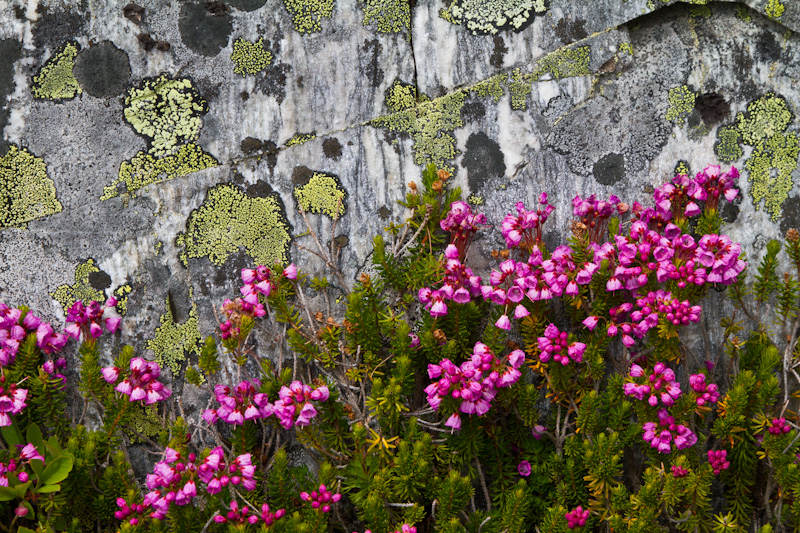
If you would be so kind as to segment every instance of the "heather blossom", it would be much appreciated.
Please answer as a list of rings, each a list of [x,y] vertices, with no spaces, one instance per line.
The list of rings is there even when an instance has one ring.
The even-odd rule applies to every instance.
[[[624,393],[639,400],[647,399],[650,406],[655,407],[661,402],[665,407],[671,407],[681,394],[680,383],[676,381],[674,371],[663,363],[659,362],[654,365],[652,373],[644,380],[645,372],[643,368],[636,364],[632,364],[629,374],[630,381],[626,382],[623,388]]]
[[[6,384],[6,376],[0,376],[0,427],[3,427],[12,425],[12,420],[10,415],[15,415],[21,412],[27,405],[25,402],[28,394],[28,389],[19,388],[17,384]]]
[[[791,432],[791,428],[784,417],[779,418],[773,418],[769,424],[768,431],[771,435],[778,436]]]
[[[706,404],[716,403],[718,400],[720,395],[717,384],[709,384],[705,382],[706,376],[703,374],[694,374],[690,376],[689,382],[691,387],[696,394],[697,395],[696,402],[698,406],[702,406]]]
[[[279,399],[273,404],[273,412],[284,429],[289,429],[294,425],[300,427],[308,426],[313,418],[317,415],[317,411],[311,402],[326,402],[329,397],[329,391],[327,386],[323,385],[314,389],[298,381],[294,381],[288,387],[284,386],[279,390]]]
[[[693,446],[697,441],[697,437],[690,429],[683,425],[677,424],[675,418],[669,414],[667,410],[662,408],[658,412],[658,425],[654,422],[648,422],[642,425],[644,432],[642,438],[660,453],[670,453],[672,444],[679,450]]]
[[[588,519],[590,512],[588,509],[584,510],[582,506],[578,506],[578,507],[571,511],[565,513],[565,517],[567,521],[567,525],[570,529],[574,529],[577,527],[583,527]]]
[[[219,419],[231,424],[242,424],[247,420],[254,420],[269,417],[273,411],[273,406],[268,402],[267,395],[258,391],[261,385],[259,381],[255,379],[249,382],[244,380],[232,390],[226,385],[215,385],[215,397],[220,406],[216,409],[208,409],[203,412],[203,419],[211,425]]]
[[[577,341],[569,342],[569,334],[565,331],[561,333],[554,324],[550,324],[545,329],[543,337],[538,337],[538,347],[540,351],[539,358],[541,362],[548,362],[551,358],[556,362],[566,366],[571,361],[578,363],[582,362],[586,348],[586,344]]]
[[[456,201],[451,204],[450,209],[445,218],[440,221],[440,226],[442,230],[450,232],[451,236],[451,243],[456,249],[455,259],[463,261],[466,256],[470,244],[474,234],[486,225],[486,218],[484,214],[480,213],[473,213],[471,207],[466,202],[460,201]]]
[[[727,459],[727,451],[723,449],[724,450],[709,450],[707,453],[708,461],[712,468],[715,475],[719,475],[722,470],[726,470],[730,467],[730,463]]]
[[[435,290],[425,287],[419,290],[418,299],[425,305],[432,317],[445,316],[448,312],[446,301],[453,301],[460,304],[467,303],[481,294],[481,277],[475,276],[470,268],[463,265],[459,257],[459,252],[455,244],[449,244],[445,250],[444,267],[444,274],[441,287]]]
[[[144,405],[150,405],[158,401],[164,400],[171,395],[171,391],[158,381],[160,374],[160,368],[157,362],[149,362],[140,357],[136,357],[130,360],[130,372],[115,388],[115,390],[130,397],[130,401],[144,401]],[[122,373],[118,367],[106,367],[101,370],[104,379],[109,383],[116,383]]]
[[[522,250],[529,252],[533,249],[533,245],[542,244],[542,226],[555,208],[549,204],[546,193],[541,193],[539,200],[539,210],[526,210],[523,202],[518,202],[515,207],[517,211],[517,216],[508,213],[501,224],[501,231],[508,247],[513,248],[518,247]]]
[[[86,305],[80,300],[76,301],[67,311],[66,320],[68,324],[65,328],[65,333],[78,340],[82,335],[84,339],[95,339],[102,335],[104,326],[109,333],[113,333],[118,329],[121,319],[113,314],[113,310],[117,304],[117,300],[111,296],[102,307],[98,301],[93,301]]]
[[[337,493],[333,493],[327,489],[326,485],[320,484],[318,492],[316,489],[310,493],[306,492],[300,492],[300,498],[304,501],[310,502],[312,510],[313,508],[323,513],[327,513],[331,511],[331,507],[330,504],[338,502],[341,498],[341,494]]]

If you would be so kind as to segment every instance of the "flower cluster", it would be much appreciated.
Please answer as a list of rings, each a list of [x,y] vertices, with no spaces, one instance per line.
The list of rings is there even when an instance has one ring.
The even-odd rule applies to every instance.
[[[78,340],[82,334],[84,339],[97,338],[103,334],[103,324],[109,333],[113,333],[118,329],[121,319],[113,314],[113,310],[117,304],[115,297],[110,297],[103,307],[98,301],[91,301],[87,306],[80,300],[76,301],[67,311],[66,320],[69,324],[65,328],[64,333]]]
[[[62,386],[65,387],[66,385],[66,378],[60,371],[65,369],[67,365],[67,361],[64,357],[60,357],[54,361],[50,360],[45,361],[42,368],[46,373],[59,379],[62,381]]]
[[[402,524],[402,525],[400,530],[397,530],[390,533],[417,533],[417,528],[406,523]],[[372,531],[368,529],[363,532],[366,533],[372,533]],[[357,532],[352,532],[355,533],[359,533]]]
[[[719,475],[722,470],[727,470],[730,466],[730,462],[726,460],[727,456],[727,450],[709,450],[707,453],[708,460],[713,470],[715,475]]]
[[[308,385],[303,384],[299,381],[294,381],[288,387],[284,386],[279,390],[279,399],[274,403],[273,412],[284,429],[289,429],[294,425],[301,427],[308,426],[317,413],[312,401],[326,402],[329,397],[329,391],[326,385],[313,389]]]
[[[672,465],[671,468],[671,472],[674,478],[680,478],[684,477],[688,474],[688,470],[685,468],[679,465]]]
[[[130,397],[131,402],[143,400],[145,405],[150,405],[158,401],[164,400],[171,395],[171,391],[158,381],[160,374],[160,366],[155,362],[149,362],[140,357],[136,357],[130,360],[130,372],[115,388],[115,390]],[[104,379],[109,383],[116,383],[120,376],[121,370],[117,367],[106,367],[101,370]]]
[[[524,361],[526,355],[520,350],[514,350],[506,358],[498,359],[485,344],[479,342],[474,345],[473,353],[470,359],[457,366],[448,359],[443,359],[438,365],[428,364],[428,374],[431,379],[441,378],[426,387],[427,400],[433,409],[438,410],[444,398],[448,396],[460,402],[459,409],[461,413],[483,415],[487,413],[491,407],[491,403],[497,393],[497,389],[510,386],[521,377],[520,367]],[[455,429],[460,429],[461,421],[459,413],[455,411],[444,425]]]
[[[49,354],[61,351],[68,339],[67,335],[55,332],[50,324],[43,322],[31,312],[27,312],[23,318],[21,309],[11,308],[0,302],[0,368],[13,364],[21,342],[29,333],[36,332],[37,345],[44,353]]]
[[[717,384],[708,384],[705,382],[706,376],[703,374],[694,374],[690,376],[689,381],[691,387],[697,394],[696,402],[698,406],[702,406],[706,404],[716,403],[720,396]]]
[[[204,459],[202,464],[197,467],[198,478],[206,485],[206,491],[210,494],[216,494],[229,484],[236,486],[240,485],[248,491],[254,490],[256,486],[255,476],[255,469],[251,461],[251,454],[243,454],[238,456],[226,465],[223,450],[218,446]]]
[[[569,364],[570,360],[578,363],[582,362],[586,347],[585,343],[574,341],[570,343],[567,331],[560,332],[556,326],[552,323],[545,328],[544,337],[538,337],[538,347],[541,352],[539,356],[540,361],[547,363],[551,358],[556,362],[565,366]]]
[[[268,297],[275,286],[276,280],[272,277],[272,273],[270,269],[263,264],[254,269],[243,268],[241,271],[241,278],[244,284],[241,288],[240,291],[245,301],[255,306],[259,303],[258,296],[260,294]],[[297,278],[297,267],[292,263],[283,270],[282,276],[293,281]]]
[[[643,425],[643,440],[650,443],[651,447],[662,453],[670,453],[671,449],[671,443],[674,443],[675,447],[680,450],[693,446],[697,441],[697,437],[690,429],[685,426],[676,424],[675,418],[669,414],[666,409],[660,409],[658,413],[659,422],[657,426],[655,422],[648,422]]]
[[[509,249],[518,247],[529,252],[533,249],[534,245],[542,243],[542,226],[555,208],[549,204],[546,193],[541,193],[539,200],[539,209],[535,211],[526,209],[523,202],[518,202],[515,207],[518,215],[507,214],[501,224],[501,232]]]
[[[320,484],[318,492],[316,489],[310,493],[306,492],[300,492],[300,498],[304,501],[310,502],[312,509],[316,509],[323,513],[328,513],[331,509],[330,504],[338,502],[341,498],[341,494],[330,492],[324,484]]]
[[[12,459],[5,463],[0,462],[0,487],[9,487],[9,476],[12,476],[11,481],[15,478],[20,483],[24,483],[28,481],[30,476],[25,468],[25,464],[29,464],[31,460],[38,459],[44,463],[44,457],[40,455],[37,449],[31,442],[24,446],[18,445],[20,449],[20,455],[18,459]]]
[[[462,201],[456,201],[451,204],[449,212],[440,222],[440,226],[442,230],[450,232],[451,236],[451,244],[454,245],[457,251],[456,259],[463,260],[466,256],[467,251],[473,235],[483,227],[486,223],[486,218],[484,214],[480,213],[473,213],[469,204]]]
[[[11,415],[15,415],[22,411],[27,405],[25,402],[28,394],[28,389],[19,388],[16,384],[6,384],[6,376],[0,376],[0,427],[10,426],[12,423]]]
[[[229,506],[230,510],[225,514],[218,514],[214,516],[213,521],[219,524],[229,523],[242,525],[247,524],[255,525],[262,521],[267,528],[275,524],[276,521],[282,518],[285,514],[285,509],[280,509],[272,513],[268,504],[264,503],[259,514],[254,508],[253,514],[249,514],[250,510],[248,506],[244,506],[240,509],[237,502],[231,501]]]
[[[771,435],[779,436],[790,432],[791,428],[784,417],[779,418],[773,418],[769,427],[768,430]]]
[[[261,385],[257,379],[250,382],[244,380],[232,390],[226,385],[215,385],[215,395],[220,407],[216,409],[206,409],[203,414],[203,419],[211,425],[220,419],[230,424],[242,424],[247,420],[252,420],[269,417],[273,411],[273,406],[268,402],[267,394],[257,392]]]
[[[570,529],[574,529],[577,527],[583,527],[588,519],[590,512],[588,509],[584,510],[582,506],[578,506],[578,507],[571,511],[567,512],[564,516],[567,521],[567,525]]]
[[[732,202],[738,194],[738,190],[733,188],[735,184],[733,182],[739,178],[739,170],[732,166],[728,171],[722,173],[720,167],[716,165],[709,165],[695,176],[695,182],[700,187],[694,197],[698,200],[705,201],[708,209],[717,210],[720,196],[723,196],[728,202]]]
[[[622,214],[628,210],[627,204],[620,202],[619,198],[612,194],[607,201],[603,200],[598,200],[594,194],[583,200],[578,194],[572,199],[573,209],[573,213],[587,229],[590,241],[595,242],[601,239],[608,227],[608,223],[611,216],[616,213]]]
[[[445,250],[445,261],[443,283],[440,289],[435,290],[425,287],[419,290],[418,297],[421,303],[425,304],[430,313],[434,317],[446,315],[448,311],[444,300],[451,300],[457,303],[466,303],[481,294],[481,278],[474,275],[471,269],[462,264],[457,247],[451,243]]]
[[[263,305],[259,302],[256,295],[256,303],[252,304],[245,299],[237,298],[234,300],[227,299],[224,301],[221,309],[226,318],[226,320],[220,324],[220,335],[223,340],[240,337],[242,321],[243,317],[254,318],[259,318],[266,315],[266,311]]]
[[[711,269],[707,276],[707,281],[713,283],[721,283],[726,286],[735,282],[739,274],[744,270],[746,263],[739,258],[741,253],[741,245],[733,242],[725,235],[717,235],[711,234],[702,236],[698,244],[697,261],[707,268]]]
[[[644,381],[635,379],[645,377],[645,370],[637,364],[632,364],[629,374],[630,381],[626,382],[623,388],[625,395],[634,397],[638,400],[644,400],[647,395],[648,404],[653,407],[658,406],[659,399],[664,406],[669,407],[681,396],[680,383],[676,381],[674,371],[663,363],[657,362],[654,367],[652,372]]]

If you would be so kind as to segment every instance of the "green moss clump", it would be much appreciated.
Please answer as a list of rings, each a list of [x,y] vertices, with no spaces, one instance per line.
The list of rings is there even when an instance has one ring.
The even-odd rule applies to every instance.
[[[717,133],[718,141],[714,144],[714,149],[717,156],[720,161],[726,163],[731,163],[739,159],[743,156],[743,150],[739,144],[740,136],[738,128],[733,125],[719,127]]]
[[[695,93],[685,85],[682,85],[669,90],[668,96],[669,106],[666,116],[666,120],[676,123],[679,127],[684,125],[685,121],[695,108],[696,93]]]
[[[765,9],[765,13],[771,18],[776,19],[780,18],[783,14],[785,10],[785,6],[778,0],[768,0]]]
[[[264,70],[271,64],[273,56],[271,52],[265,49],[263,42],[263,38],[260,38],[254,43],[240,37],[235,40],[233,47],[233,51],[230,57],[232,62],[235,64],[234,73],[240,74],[244,77],[248,74],[255,74]]]
[[[750,191],[757,209],[762,199],[765,201],[765,208],[774,221],[780,217],[782,206],[793,186],[793,182],[791,174],[797,166],[800,149],[798,142],[798,137],[793,131],[785,134],[777,133],[755,147],[750,157],[745,164],[745,168],[749,171]]]
[[[537,61],[535,70],[531,75],[532,80],[539,80],[544,76],[549,74],[554,79],[560,79],[568,77],[583,76],[592,74],[590,67],[590,49],[587,45],[582,47],[566,48],[560,49],[550,53]]]
[[[160,317],[160,326],[156,329],[155,337],[147,342],[147,349],[154,351],[154,359],[160,366],[169,368],[173,375],[177,374],[186,358],[186,353],[193,353],[199,356],[201,339],[196,305],[193,301],[189,318],[182,324],[175,324],[169,298],[167,297],[165,314]]]
[[[544,13],[546,9],[545,0],[454,0],[447,9],[440,12],[440,16],[451,22],[464,25],[474,34],[495,34],[501,29],[507,29],[519,30],[533,15]]]
[[[33,77],[32,90],[33,98],[56,100],[71,99],[83,92],[73,73],[73,69],[79,46],[77,42],[68,42],[59,47],[42,67],[37,75]]]
[[[130,422],[131,428],[135,431],[127,431],[129,437],[132,443],[146,443],[147,439],[156,440],[159,435],[164,428],[165,421],[158,413],[158,404],[153,404],[149,406],[142,406],[138,401],[134,407],[135,413]]]
[[[781,96],[772,93],[768,93],[749,104],[746,113],[739,113],[736,118],[737,128],[741,135],[743,143],[754,146],[774,135],[785,130],[794,118],[785,99]]]
[[[375,23],[380,33],[397,33],[410,31],[410,11],[409,0],[363,0],[364,17],[363,24],[365,26]]]
[[[306,134],[302,133],[297,133],[284,144],[288,147],[299,145],[307,142],[312,140],[316,138],[315,132]]]
[[[335,220],[344,215],[346,206],[346,192],[336,177],[317,172],[315,172],[306,184],[295,188],[293,194],[300,207],[306,212],[323,214]]]
[[[100,200],[105,200],[119,196],[121,183],[125,185],[125,192],[129,194],[150,184],[171,180],[201,170],[217,166],[218,162],[214,157],[206,153],[196,143],[188,143],[183,145],[178,149],[177,153],[158,158],[146,152],[139,152],[129,161],[124,161],[121,165],[117,179],[104,188],[104,193]]]
[[[404,83],[399,80],[395,80],[391,86],[387,90],[385,97],[386,104],[390,111],[394,113],[406,110],[415,106],[418,100],[418,92],[415,85]]]
[[[470,92],[475,94],[481,98],[492,97],[495,102],[498,102],[505,92],[503,87],[508,78],[508,74],[498,74],[475,84],[469,88]]]
[[[320,22],[324,18],[331,18],[334,4],[334,0],[283,0],[286,8],[292,17],[294,29],[300,33],[312,33],[321,31],[322,28]]]
[[[221,184],[209,190],[206,199],[200,207],[191,213],[188,219],[186,232],[179,234],[176,240],[176,245],[185,249],[181,254],[181,259],[186,266],[189,258],[207,257],[211,262],[220,265],[241,248],[258,264],[271,265],[277,262],[283,264],[288,263],[288,249],[291,238],[290,229],[278,197],[272,196],[250,198],[232,184]]]
[[[46,174],[46,165],[42,159],[35,156],[25,149],[12,144],[6,153],[0,160],[0,229],[8,227],[19,227],[30,221],[62,211],[62,205],[56,198],[54,183]]]
[[[87,303],[91,301],[106,302],[105,294],[101,291],[93,287],[90,282],[90,275],[100,271],[92,258],[88,258],[86,262],[78,264],[75,269],[74,284],[70,285],[65,284],[58,287],[49,295],[60,303],[65,313],[76,301],[80,300]]]
[[[511,105],[512,109],[521,110],[527,109],[527,97],[532,91],[532,85],[530,77],[523,75],[518,67],[512,72],[509,84],[509,90],[511,98]]]
[[[711,16],[711,10],[710,6],[704,4],[702,5],[694,5],[690,6],[689,13],[689,18],[701,18],[706,19]]]
[[[740,4],[736,7],[735,16],[745,22],[751,22],[751,16],[749,12],[749,8],[744,5]]]

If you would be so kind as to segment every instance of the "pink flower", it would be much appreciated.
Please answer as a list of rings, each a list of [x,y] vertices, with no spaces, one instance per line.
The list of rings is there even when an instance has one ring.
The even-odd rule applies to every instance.
[[[518,466],[518,471],[520,475],[524,477],[528,477],[531,473],[531,466],[529,462],[527,461],[521,461]]]
[[[507,315],[504,314],[496,321],[495,326],[499,328],[504,330],[508,330],[511,328],[511,324],[509,319]]]
[[[582,324],[587,327],[590,331],[593,331],[596,327],[600,319],[596,316],[588,316],[587,318],[582,321]]]
[[[291,280],[296,280],[297,276],[297,269],[293,262],[283,271],[284,278],[285,277]]]

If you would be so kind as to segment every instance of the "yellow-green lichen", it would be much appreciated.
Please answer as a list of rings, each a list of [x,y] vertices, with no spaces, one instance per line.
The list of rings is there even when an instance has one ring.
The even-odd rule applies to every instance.
[[[691,171],[688,162],[681,160],[676,165],[673,171],[673,174],[678,175],[685,175],[690,176]]]
[[[508,74],[499,74],[479,82],[469,87],[469,91],[481,98],[485,98],[491,96],[496,103],[504,95],[504,89],[503,87],[508,78]]]
[[[117,304],[115,308],[118,313],[123,316],[127,313],[129,296],[132,291],[131,285],[126,283],[120,286],[113,291],[114,298],[117,300]]]
[[[56,288],[50,295],[54,299],[60,303],[65,313],[76,301],[80,300],[86,303],[93,301],[105,302],[106,298],[103,292],[93,287],[90,282],[90,274],[100,272],[93,259],[89,258],[83,263],[78,264],[75,269],[75,273],[74,277],[75,283],[72,285],[65,284]]]
[[[346,193],[336,177],[317,172],[315,172],[306,184],[295,188],[293,194],[300,207],[306,212],[324,214],[335,220],[344,215],[346,206]]]
[[[300,33],[312,33],[321,31],[322,28],[320,22],[324,18],[331,18],[334,4],[334,0],[283,0],[285,7],[292,17],[294,29]]]
[[[765,9],[765,13],[770,17],[776,19],[780,18],[783,14],[785,10],[785,6],[778,0],[768,0]]]
[[[793,119],[793,115],[789,109],[785,99],[773,93],[769,93],[748,104],[747,113],[738,113],[736,118],[737,126],[744,143],[753,146],[786,129]]]
[[[199,356],[200,344],[200,335],[196,304],[192,301],[192,307],[189,314],[189,318],[182,324],[175,323],[169,297],[167,297],[165,314],[160,317],[160,325],[156,330],[154,338],[147,342],[147,349],[153,351],[155,361],[163,368],[169,368],[173,375],[177,374],[186,358],[186,353],[193,353]]]
[[[189,215],[186,232],[179,234],[176,240],[177,246],[185,249],[181,254],[181,259],[185,265],[189,258],[207,257],[211,262],[220,265],[241,248],[258,264],[271,265],[277,262],[283,264],[288,263],[288,248],[291,237],[285,215],[277,196],[258,197],[250,198],[232,184],[221,184],[209,190],[206,199],[200,207]]]
[[[161,157],[156,157],[146,152],[140,151],[129,161],[124,161],[120,167],[118,178],[105,188],[100,200],[105,200],[119,196],[121,192],[130,194],[150,184],[171,180],[201,170],[217,166],[218,162],[214,157],[206,153],[197,144],[190,142],[179,147],[176,153]],[[120,191],[120,184],[125,185],[125,191]]]
[[[735,16],[745,22],[751,22],[751,16],[749,10],[750,9],[744,5],[740,4],[736,7]]]
[[[764,142],[757,145],[745,164],[745,168],[749,171],[750,192],[757,210],[762,199],[765,203],[765,209],[775,221],[780,217],[782,206],[793,186],[792,173],[797,166],[800,149],[798,142],[798,136],[793,132],[787,133],[777,133],[770,137]]]
[[[78,44],[74,42],[67,42],[54,53],[42,67],[38,74],[34,76],[31,90],[34,98],[55,100],[70,99],[82,93],[81,89],[73,73],[73,69],[78,50]]]
[[[509,90],[511,98],[511,105],[512,109],[523,110],[527,109],[527,97],[532,91],[532,85],[530,77],[523,75],[518,67],[512,73],[509,82]]]
[[[406,110],[413,107],[417,104],[418,94],[416,86],[404,83],[399,80],[395,80],[391,86],[387,90],[385,97],[386,104],[390,111],[394,113]]]
[[[12,144],[6,153],[0,160],[0,229],[8,227],[19,227],[32,220],[63,211],[62,205],[56,198],[56,192],[53,181],[46,174],[46,165],[42,159],[35,156],[25,149]]]
[[[590,49],[587,45],[582,47],[565,48],[552,52],[537,61],[535,70],[531,75],[531,80],[539,80],[544,76],[549,74],[552,79],[560,79],[568,77],[589,75],[592,73],[590,67]]]
[[[739,144],[740,134],[736,126],[731,125],[720,127],[717,132],[718,141],[714,144],[715,153],[720,161],[726,163],[731,163],[739,159],[743,156],[743,150]]]
[[[235,40],[233,47],[233,51],[230,57],[235,66],[234,73],[240,74],[244,77],[248,74],[255,74],[264,70],[270,65],[273,57],[271,52],[265,49],[263,42],[263,38],[260,38],[254,43],[240,37]]]
[[[375,22],[379,33],[390,33],[409,32],[410,28],[410,11],[409,0],[362,0],[364,12],[363,26],[367,26]]]
[[[456,24],[463,24],[474,34],[495,34],[501,29],[509,28],[517,31],[536,14],[544,13],[546,9],[545,0],[453,0],[449,7],[439,12],[442,18]]]
[[[158,414],[158,403],[147,406],[142,406],[140,402],[135,402],[134,414],[131,418],[130,426],[135,431],[127,431],[128,435],[132,443],[145,443],[149,440],[155,440],[165,427],[165,422],[162,417]]]
[[[694,5],[690,6],[689,11],[689,18],[701,18],[705,19],[711,17],[711,10],[710,6],[704,4],[702,5]]]
[[[631,43],[629,42],[621,42],[619,46],[619,51],[627,53],[632,56],[634,55],[634,51]]]
[[[479,206],[484,205],[485,201],[485,200],[481,195],[474,193],[472,193],[468,198],[468,203],[473,206]]]
[[[670,89],[668,95],[669,107],[666,114],[666,120],[673,122],[679,126],[683,126],[687,118],[693,111],[695,107],[696,93],[694,92],[685,85]]]
[[[307,142],[312,140],[316,138],[316,133],[310,133],[306,134],[302,133],[297,133],[284,144],[288,147],[299,145]]]

